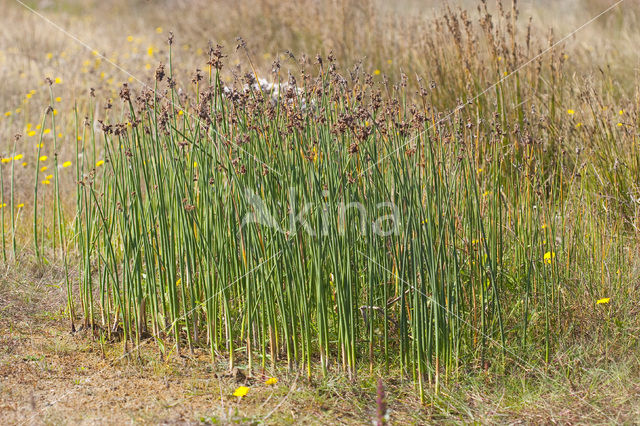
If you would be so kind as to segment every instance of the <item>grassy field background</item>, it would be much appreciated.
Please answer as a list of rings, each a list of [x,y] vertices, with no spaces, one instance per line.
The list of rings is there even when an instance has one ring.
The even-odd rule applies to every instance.
[[[439,2],[311,1],[205,1],[17,2],[4,0],[0,20],[0,141],[3,241],[0,278],[0,418],[9,423],[296,423],[369,423],[376,418],[376,381],[382,376],[392,423],[468,422],[583,423],[632,423],[640,420],[640,364],[638,358],[640,180],[638,54],[640,7],[633,1],[576,0],[565,2],[519,2],[517,21],[509,3],[452,2],[448,8]],[[361,92],[366,108],[371,95],[357,82],[372,80],[391,114],[376,123],[383,131],[385,154],[404,147],[402,140],[391,137],[409,121],[414,103],[435,125],[425,127],[414,148],[419,152],[431,141],[442,158],[438,165],[454,164],[454,156],[467,157],[476,177],[460,180],[460,192],[473,182],[480,194],[478,203],[456,199],[450,205],[455,215],[428,203],[424,211],[444,214],[463,250],[471,278],[495,248],[478,248],[476,223],[456,211],[463,206],[489,218],[487,239],[507,252],[494,262],[499,266],[507,352],[499,363],[501,346],[481,344],[471,332],[462,347],[464,362],[442,371],[436,363],[421,386],[401,362],[387,369],[368,360],[383,356],[354,337],[363,358],[348,367],[337,362],[325,375],[287,368],[286,362],[251,370],[244,354],[230,371],[228,354],[217,353],[214,360],[205,346],[168,355],[152,341],[144,340],[135,355],[123,356],[123,345],[90,331],[80,309],[88,304],[81,281],[86,275],[76,225],[77,163],[96,169],[107,143],[90,146],[91,133],[101,134],[100,120],[118,119],[123,82],[136,93],[156,84],[158,63],[168,64],[168,37],[173,34],[172,67],[176,97],[193,95],[191,80],[197,68],[207,76],[211,45],[221,44],[225,55],[220,84],[240,85],[247,72],[269,80],[276,60],[282,76],[319,73],[315,58],[334,55],[339,73],[359,75],[347,89],[335,89],[342,106]],[[378,181],[373,175],[362,187],[385,190],[401,180],[401,175],[383,175]],[[72,333],[66,286],[74,289],[77,309]],[[525,282],[535,284],[529,316],[520,285]],[[390,159],[407,168],[421,163],[395,154]],[[504,206],[505,224],[492,225],[497,207]],[[498,342],[498,319],[492,319],[486,330]],[[246,398],[231,395],[240,384],[251,388]],[[470,149],[449,150],[451,140],[459,140]],[[291,158],[274,156],[277,165],[292,166]],[[417,349],[409,360],[409,365],[423,365]],[[285,127],[291,115],[283,114],[272,121]],[[196,114],[196,102],[187,102],[186,115]],[[480,311],[470,301],[469,320]],[[377,145],[360,141],[360,152]],[[277,385],[264,384],[268,377],[278,377]],[[353,133],[371,125],[363,120]],[[313,176],[313,165],[300,168]],[[88,148],[78,157],[78,145]],[[321,124],[308,127],[320,133]],[[313,248],[313,240],[299,243]]]

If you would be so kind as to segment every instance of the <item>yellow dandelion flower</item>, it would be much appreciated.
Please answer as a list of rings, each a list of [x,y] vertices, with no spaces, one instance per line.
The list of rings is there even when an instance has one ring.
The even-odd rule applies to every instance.
[[[158,27],[155,29],[156,33],[161,34],[163,31],[162,27]]]
[[[46,134],[50,133],[51,131],[51,129],[47,128],[48,129],[44,129],[43,133]]]
[[[582,125],[582,123],[580,122],[578,123],[577,123],[575,127],[576,127],[576,129],[580,128]]]
[[[490,195],[491,192],[489,191],[485,191],[482,195],[484,196],[482,197],[488,197],[486,196]]]
[[[28,166],[27,165],[27,162],[23,162],[22,165],[24,167]]]
[[[378,69],[377,69],[375,70],[374,71],[374,75],[380,75],[381,73],[382,72]]]
[[[130,35],[130,36],[127,37],[127,41],[130,42],[132,42],[134,39],[134,37]]]
[[[567,112],[569,115],[574,115],[575,113],[576,112],[572,109],[568,109]]]
[[[245,386],[240,386],[234,391],[233,396],[237,396],[237,397],[241,398],[247,395],[249,388]]]
[[[145,63],[145,68],[146,70],[150,70],[151,68],[151,64],[147,63],[146,65]]]
[[[30,131],[26,134],[31,137],[34,136],[35,136],[36,132],[33,130]]]
[[[5,164],[10,162],[11,160],[11,158],[2,158],[0,161],[0,163]]]
[[[32,96],[33,95],[29,93],[25,95],[26,99],[30,99]]]
[[[273,377],[270,378],[265,381],[266,386],[267,385],[275,385],[278,381],[278,379]]]
[[[622,127],[624,125],[622,123],[618,122],[617,125],[618,127]]]
[[[619,115],[623,115],[624,114],[624,110],[620,109],[622,110],[619,110]]]
[[[64,137],[63,136],[63,134],[62,133],[58,133],[57,137],[60,138]]]
[[[104,163],[104,161],[103,160],[99,160],[96,164],[96,167],[99,167],[103,165]]]
[[[43,172],[47,170],[48,168],[48,166],[44,166],[40,168],[40,172]]]
[[[45,145],[42,143],[38,144],[34,147],[39,148],[41,148]]]
[[[544,263],[549,264],[553,263],[552,262],[555,258],[555,253],[551,251],[550,252],[546,252],[543,257]]]
[[[37,125],[36,126],[37,131],[38,130],[41,129],[41,125],[39,124]]]
[[[598,300],[597,300],[596,304],[608,304],[610,302],[610,298],[602,298]]]
[[[178,112],[178,116],[179,114],[180,116],[184,114],[185,113],[181,110],[179,110]]]
[[[45,155],[44,155],[40,157],[39,160],[40,161],[44,162],[45,161],[49,158]]]
[[[43,179],[42,184],[47,185],[51,184],[50,183],[50,181],[48,180],[44,180]]]
[[[17,205],[18,210],[19,209],[24,208],[25,203],[24,205],[24,203],[21,203]]]
[[[22,159],[23,157],[23,155],[21,154],[17,154],[19,155],[16,155],[13,159],[17,161],[18,160]]]
[[[22,110],[21,108],[17,108],[15,111],[16,114],[19,114]]]
[[[56,97],[55,100],[57,102],[61,102],[62,98],[60,97]]]
[[[47,59],[52,59],[53,55],[52,53],[47,53],[46,56]]]
[[[62,79],[60,77],[56,77],[55,79],[55,83],[58,84],[62,84]]]
[[[10,111],[6,111],[4,115],[7,117],[11,116],[12,112]]]
[[[99,54],[100,53],[96,50],[93,50],[92,53],[93,56],[98,56]]]
[[[67,161],[63,163],[62,166],[64,168],[66,168],[72,165],[72,162],[71,161]]]
[[[49,180],[53,178],[53,175],[51,174],[47,176],[44,178],[47,180]]]
[[[153,57],[154,51],[154,50],[152,46],[148,47],[147,51],[147,55],[151,57],[152,55]]]

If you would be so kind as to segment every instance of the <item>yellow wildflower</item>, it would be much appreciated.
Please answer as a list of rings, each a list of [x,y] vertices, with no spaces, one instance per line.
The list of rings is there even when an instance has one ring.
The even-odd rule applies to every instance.
[[[66,168],[72,165],[71,161],[67,161],[63,163],[62,166],[64,168]]]
[[[163,31],[162,27],[157,27],[155,31],[157,32],[155,33],[161,34]]]
[[[45,155],[44,155],[40,157],[39,160],[40,161],[44,162],[45,161],[49,158]]]
[[[555,253],[551,251],[550,252],[546,252],[543,257],[544,261],[544,263],[551,264],[552,262],[555,258]]]
[[[610,298],[602,298],[598,300],[597,300],[596,304],[608,304],[610,300]]]
[[[374,75],[380,75],[381,73],[382,72],[378,69],[377,69],[375,70],[374,71]]]
[[[14,159],[14,160],[18,161],[16,160],[19,160],[23,158],[23,155],[21,154],[19,154],[15,156]]]
[[[568,109],[567,112],[569,115],[574,115],[575,113],[576,112],[572,109]]]
[[[96,167],[99,167],[103,165],[104,163],[104,161],[103,160],[99,160],[96,164]]]
[[[275,385],[278,381],[278,379],[273,377],[270,378],[265,381],[266,386],[267,385]]]
[[[233,396],[237,396],[237,397],[241,398],[247,395],[249,388],[245,386],[240,386],[234,391]]]

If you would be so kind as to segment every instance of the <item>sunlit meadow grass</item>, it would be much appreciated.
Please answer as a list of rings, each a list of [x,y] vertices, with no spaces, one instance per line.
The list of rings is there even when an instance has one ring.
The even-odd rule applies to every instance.
[[[38,124],[27,123],[2,159],[2,256],[6,263],[17,256],[20,224],[29,221],[31,246],[38,261],[80,265],[81,277],[67,277],[69,319],[74,326],[94,329],[102,339],[122,341],[125,351],[135,350],[143,340],[154,338],[163,356],[204,347],[215,357],[227,356],[230,367],[241,364],[253,369],[282,362],[309,375],[340,369],[355,378],[359,370],[398,369],[417,383],[422,397],[425,386],[455,379],[467,369],[542,368],[587,308],[599,316],[633,296],[636,287],[629,284],[637,254],[638,201],[637,95],[629,81],[618,84],[613,71],[582,79],[563,44],[538,57],[555,39],[517,21],[514,7],[501,7],[495,17],[482,7],[476,22],[465,12],[450,12],[433,24],[439,31],[425,42],[431,49],[413,57],[413,74],[390,70],[394,58],[376,58],[376,64],[326,53],[314,57],[283,55],[266,72],[241,39],[236,47],[200,49],[200,70],[188,72],[171,57],[182,48],[171,36],[166,46],[143,46],[131,36],[132,52],[154,78],[141,82],[131,76],[118,79],[103,72],[104,58],[97,50],[81,63],[80,73],[95,76],[107,89],[67,102],[62,125],[58,107],[66,97],[63,79],[53,76],[35,92],[46,105]],[[273,219],[270,223],[258,220],[257,199]],[[225,55],[241,58],[243,66],[230,67]],[[32,197],[16,189],[16,181],[33,189]],[[274,83],[267,89],[254,84],[259,76]],[[11,110],[2,120],[12,120],[23,111]]]

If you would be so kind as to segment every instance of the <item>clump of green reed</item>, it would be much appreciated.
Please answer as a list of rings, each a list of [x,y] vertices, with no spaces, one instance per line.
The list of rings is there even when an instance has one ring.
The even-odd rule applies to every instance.
[[[78,147],[77,233],[82,265],[79,297],[85,327],[100,327],[122,338],[126,349],[153,335],[164,352],[207,347],[213,357],[224,352],[233,367],[240,357],[251,368],[281,361],[307,370],[341,368],[353,377],[360,365],[398,365],[423,388],[461,373],[459,366],[522,365],[550,359],[555,339],[562,334],[572,295],[583,293],[584,274],[599,269],[594,254],[605,256],[596,246],[610,225],[626,226],[623,220],[602,216],[590,204],[606,186],[599,174],[584,169],[585,151],[567,149],[565,140],[579,129],[564,112],[566,85],[561,56],[538,62],[536,69],[501,82],[452,113],[439,112],[437,106],[449,98],[435,83],[410,94],[406,76],[395,85],[357,69],[342,76],[333,56],[300,61],[299,82],[291,75],[275,97],[272,88],[257,87],[253,69],[226,87],[220,78],[224,55],[219,47],[211,49],[207,77],[196,71],[190,89],[179,90],[171,59],[156,71],[155,88],[136,91],[123,85],[120,110],[109,109],[101,124],[103,130]],[[493,51],[494,69],[503,73],[500,62],[507,61],[511,71],[533,55],[517,47],[514,24],[512,53]],[[458,53],[469,60],[467,72],[471,82],[479,67],[461,43]],[[536,95],[542,79],[553,81],[550,97]],[[276,63],[272,79],[276,85],[285,83]],[[619,189],[631,178],[610,176]],[[607,134],[594,118],[593,131]],[[637,177],[637,163],[625,172]],[[622,242],[609,244],[619,250]]]

